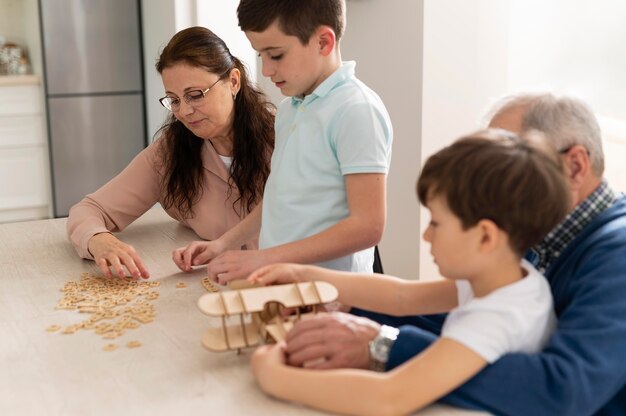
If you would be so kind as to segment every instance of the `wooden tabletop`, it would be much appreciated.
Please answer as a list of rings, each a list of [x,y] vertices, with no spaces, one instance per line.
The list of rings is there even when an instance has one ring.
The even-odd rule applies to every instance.
[[[150,271],[152,280],[160,282],[158,299],[151,301],[156,311],[156,320],[126,331],[116,339],[106,340],[92,330],[80,330],[72,334],[46,331],[52,325],[65,327],[84,320],[86,316],[76,310],[56,309],[63,295],[62,288],[70,281],[79,282],[82,273],[100,274],[93,261],[80,260],[67,240],[65,219],[0,224],[0,415],[208,415],[317,415],[323,413],[268,397],[255,386],[248,364],[251,351],[219,353],[209,352],[201,346],[201,338],[206,329],[215,324],[196,307],[199,297],[207,292],[200,282],[206,273],[204,267],[188,274],[180,272],[171,260],[171,250],[197,238],[194,233],[171,219],[159,208],[154,208],[120,234],[120,238],[136,248]],[[481,414],[435,404],[421,412],[423,416]],[[126,343],[137,340],[143,345],[137,348],[126,348]],[[102,348],[111,343],[118,345],[118,349],[108,352]],[[187,283],[185,288],[176,287],[181,282]]]

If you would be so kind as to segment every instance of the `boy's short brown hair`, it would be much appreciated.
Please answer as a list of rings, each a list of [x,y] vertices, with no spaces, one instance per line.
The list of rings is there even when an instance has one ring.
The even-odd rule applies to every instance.
[[[309,40],[317,28],[322,25],[331,27],[335,33],[335,37],[338,41],[344,32],[345,24],[345,0],[241,0],[237,9],[237,13],[240,27],[243,31],[261,32],[267,29],[274,21],[278,21],[279,28],[287,35],[296,36],[304,46],[308,44]]]
[[[571,195],[561,160],[556,151],[537,133],[532,133],[527,137],[521,138],[505,130],[489,129],[464,137],[433,155],[426,161],[417,183],[417,191],[420,202],[425,205],[432,196],[443,196],[452,212],[458,217],[465,229],[475,225],[481,220],[488,219],[492,221],[508,235],[511,248],[520,256],[537,243],[566,216],[570,207]]]

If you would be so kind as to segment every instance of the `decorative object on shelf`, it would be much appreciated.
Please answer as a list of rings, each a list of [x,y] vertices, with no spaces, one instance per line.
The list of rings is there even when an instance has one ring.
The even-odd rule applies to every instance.
[[[22,75],[30,73],[30,66],[24,49],[16,44],[12,43],[5,43],[0,46],[0,74],[5,75]]]
[[[206,331],[202,339],[202,344],[211,351],[220,352],[251,347],[264,343],[281,341],[296,321],[303,317],[301,308],[311,309],[312,313],[316,313],[318,305],[335,301],[338,295],[337,289],[332,285],[326,282],[306,282],[260,287],[256,287],[205,294],[198,301],[198,306],[201,311],[209,316],[221,318],[221,327],[213,327]],[[283,316],[283,311],[287,308],[295,308],[295,315]],[[235,322],[231,325],[226,320],[232,316]]]

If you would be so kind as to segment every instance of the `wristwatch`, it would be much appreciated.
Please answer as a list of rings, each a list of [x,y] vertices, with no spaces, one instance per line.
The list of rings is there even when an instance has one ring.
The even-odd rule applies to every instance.
[[[391,348],[397,337],[400,329],[385,325],[382,325],[378,335],[369,343],[370,359],[370,370],[380,372],[384,372]]]

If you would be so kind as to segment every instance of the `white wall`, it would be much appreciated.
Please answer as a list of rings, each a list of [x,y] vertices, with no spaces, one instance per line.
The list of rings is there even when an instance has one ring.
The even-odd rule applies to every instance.
[[[626,116],[626,54],[624,50],[626,39],[626,3],[622,0],[528,0],[522,1],[510,0],[509,24],[510,28],[509,79],[510,88],[522,90],[540,90],[546,88],[573,93],[588,101],[600,113],[609,116]]]
[[[626,26],[623,21],[626,16],[626,2],[619,0],[552,0],[548,2],[541,0],[527,0],[523,2],[511,1],[509,20],[510,24],[509,87],[512,91],[547,90],[576,95],[588,103],[598,115],[603,135],[606,167],[605,175],[611,185],[618,191],[626,191],[626,95],[626,55],[623,50],[626,39]]]
[[[236,13],[239,0],[216,0],[212,1],[200,0],[197,3],[197,18],[198,24],[207,27],[224,40],[232,54],[242,60],[248,68],[249,72],[253,81],[257,79],[257,55],[250,45],[245,35],[239,28]]]
[[[529,91],[549,91],[577,96],[589,103],[599,117],[605,138],[606,176],[619,191],[626,190],[626,57],[623,51],[626,38],[626,3],[620,0],[424,0],[424,33],[422,119],[422,160],[460,135],[483,126],[485,112],[497,98],[503,95]],[[427,244],[420,245],[420,276],[426,278],[437,275],[436,267],[430,258]],[[427,210],[421,210],[422,231],[428,220]]]
[[[6,42],[16,43],[17,44],[24,47],[26,45],[25,28],[24,30],[25,14],[24,9],[22,4],[24,0],[0,0],[0,22],[0,36],[4,37]]]
[[[408,278],[417,277],[418,267],[417,251],[419,244],[418,203],[415,194],[415,183],[419,169],[422,110],[420,101],[422,78],[421,60],[422,46],[422,2],[413,0],[356,0],[347,2],[347,28],[341,46],[343,60],[356,60],[356,76],[380,95],[390,115],[394,131],[393,153],[388,182],[388,214],[385,234],[379,247],[385,272]]]
[[[424,4],[423,65],[423,92],[421,100],[422,117],[421,142],[421,164],[432,154],[461,136],[482,127],[483,115],[490,101],[507,91],[507,20],[502,18],[508,16],[508,0],[425,0]],[[439,276],[437,269],[431,258],[428,244],[416,239],[414,244],[419,246],[419,278],[426,279]],[[428,211],[420,206],[420,236],[430,221]]]
[[[144,68],[146,105],[147,131],[148,143],[152,140],[153,136],[163,123],[168,113],[157,100],[164,95],[164,91],[160,76],[156,70],[155,65],[162,49],[176,32],[176,0],[149,0],[142,2],[142,17]]]

